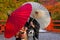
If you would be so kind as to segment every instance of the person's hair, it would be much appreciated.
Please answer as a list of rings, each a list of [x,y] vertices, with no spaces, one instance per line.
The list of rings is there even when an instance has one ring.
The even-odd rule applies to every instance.
[[[34,19],[31,17],[30,16],[29,22],[26,22],[25,27],[30,28],[31,25],[30,24],[31,20],[36,27],[37,25],[39,29],[40,28],[40,24],[38,23],[36,19]]]
[[[37,21],[37,20],[31,17],[30,16],[29,25],[31,21],[32,21],[34,25],[36,25],[40,26],[40,25]]]

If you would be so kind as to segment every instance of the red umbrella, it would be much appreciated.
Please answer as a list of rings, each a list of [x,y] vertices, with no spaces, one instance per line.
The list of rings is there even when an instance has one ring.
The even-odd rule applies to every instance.
[[[21,31],[21,29],[25,24],[28,19],[28,17],[29,17],[32,10],[32,8],[31,4],[26,4],[24,5],[23,5],[17,9],[13,12],[12,13],[8,19],[6,25],[5,36],[6,38],[10,38],[16,34],[20,29]]]

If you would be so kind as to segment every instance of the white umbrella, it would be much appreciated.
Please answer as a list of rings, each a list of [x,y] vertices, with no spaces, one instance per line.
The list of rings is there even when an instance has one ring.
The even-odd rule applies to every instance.
[[[38,3],[34,2],[26,2],[28,3],[23,3],[25,4],[30,3],[32,6],[32,11],[30,16],[36,19],[40,25],[40,29],[44,29],[45,28],[49,26],[47,25],[49,25],[51,21],[49,13],[47,9],[42,5]],[[38,13],[37,14],[37,12],[38,12]]]

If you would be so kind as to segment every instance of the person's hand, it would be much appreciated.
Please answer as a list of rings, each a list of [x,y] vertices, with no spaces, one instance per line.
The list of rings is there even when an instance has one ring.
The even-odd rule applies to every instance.
[[[19,32],[17,32],[16,37],[17,38],[19,38]]]
[[[30,25],[34,28],[35,27],[32,21],[31,20]]]
[[[27,26],[26,28],[25,26],[25,30],[28,30]]]

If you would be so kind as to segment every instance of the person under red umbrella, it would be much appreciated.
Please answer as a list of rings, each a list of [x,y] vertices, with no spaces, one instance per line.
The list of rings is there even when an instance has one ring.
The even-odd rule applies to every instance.
[[[7,20],[6,24],[5,37],[6,38],[11,38],[16,35],[16,34],[20,29],[21,31],[22,26],[23,27],[30,16],[31,10],[32,12],[32,8],[31,4],[28,3],[28,4],[23,5],[18,8],[14,11],[13,11]]]

